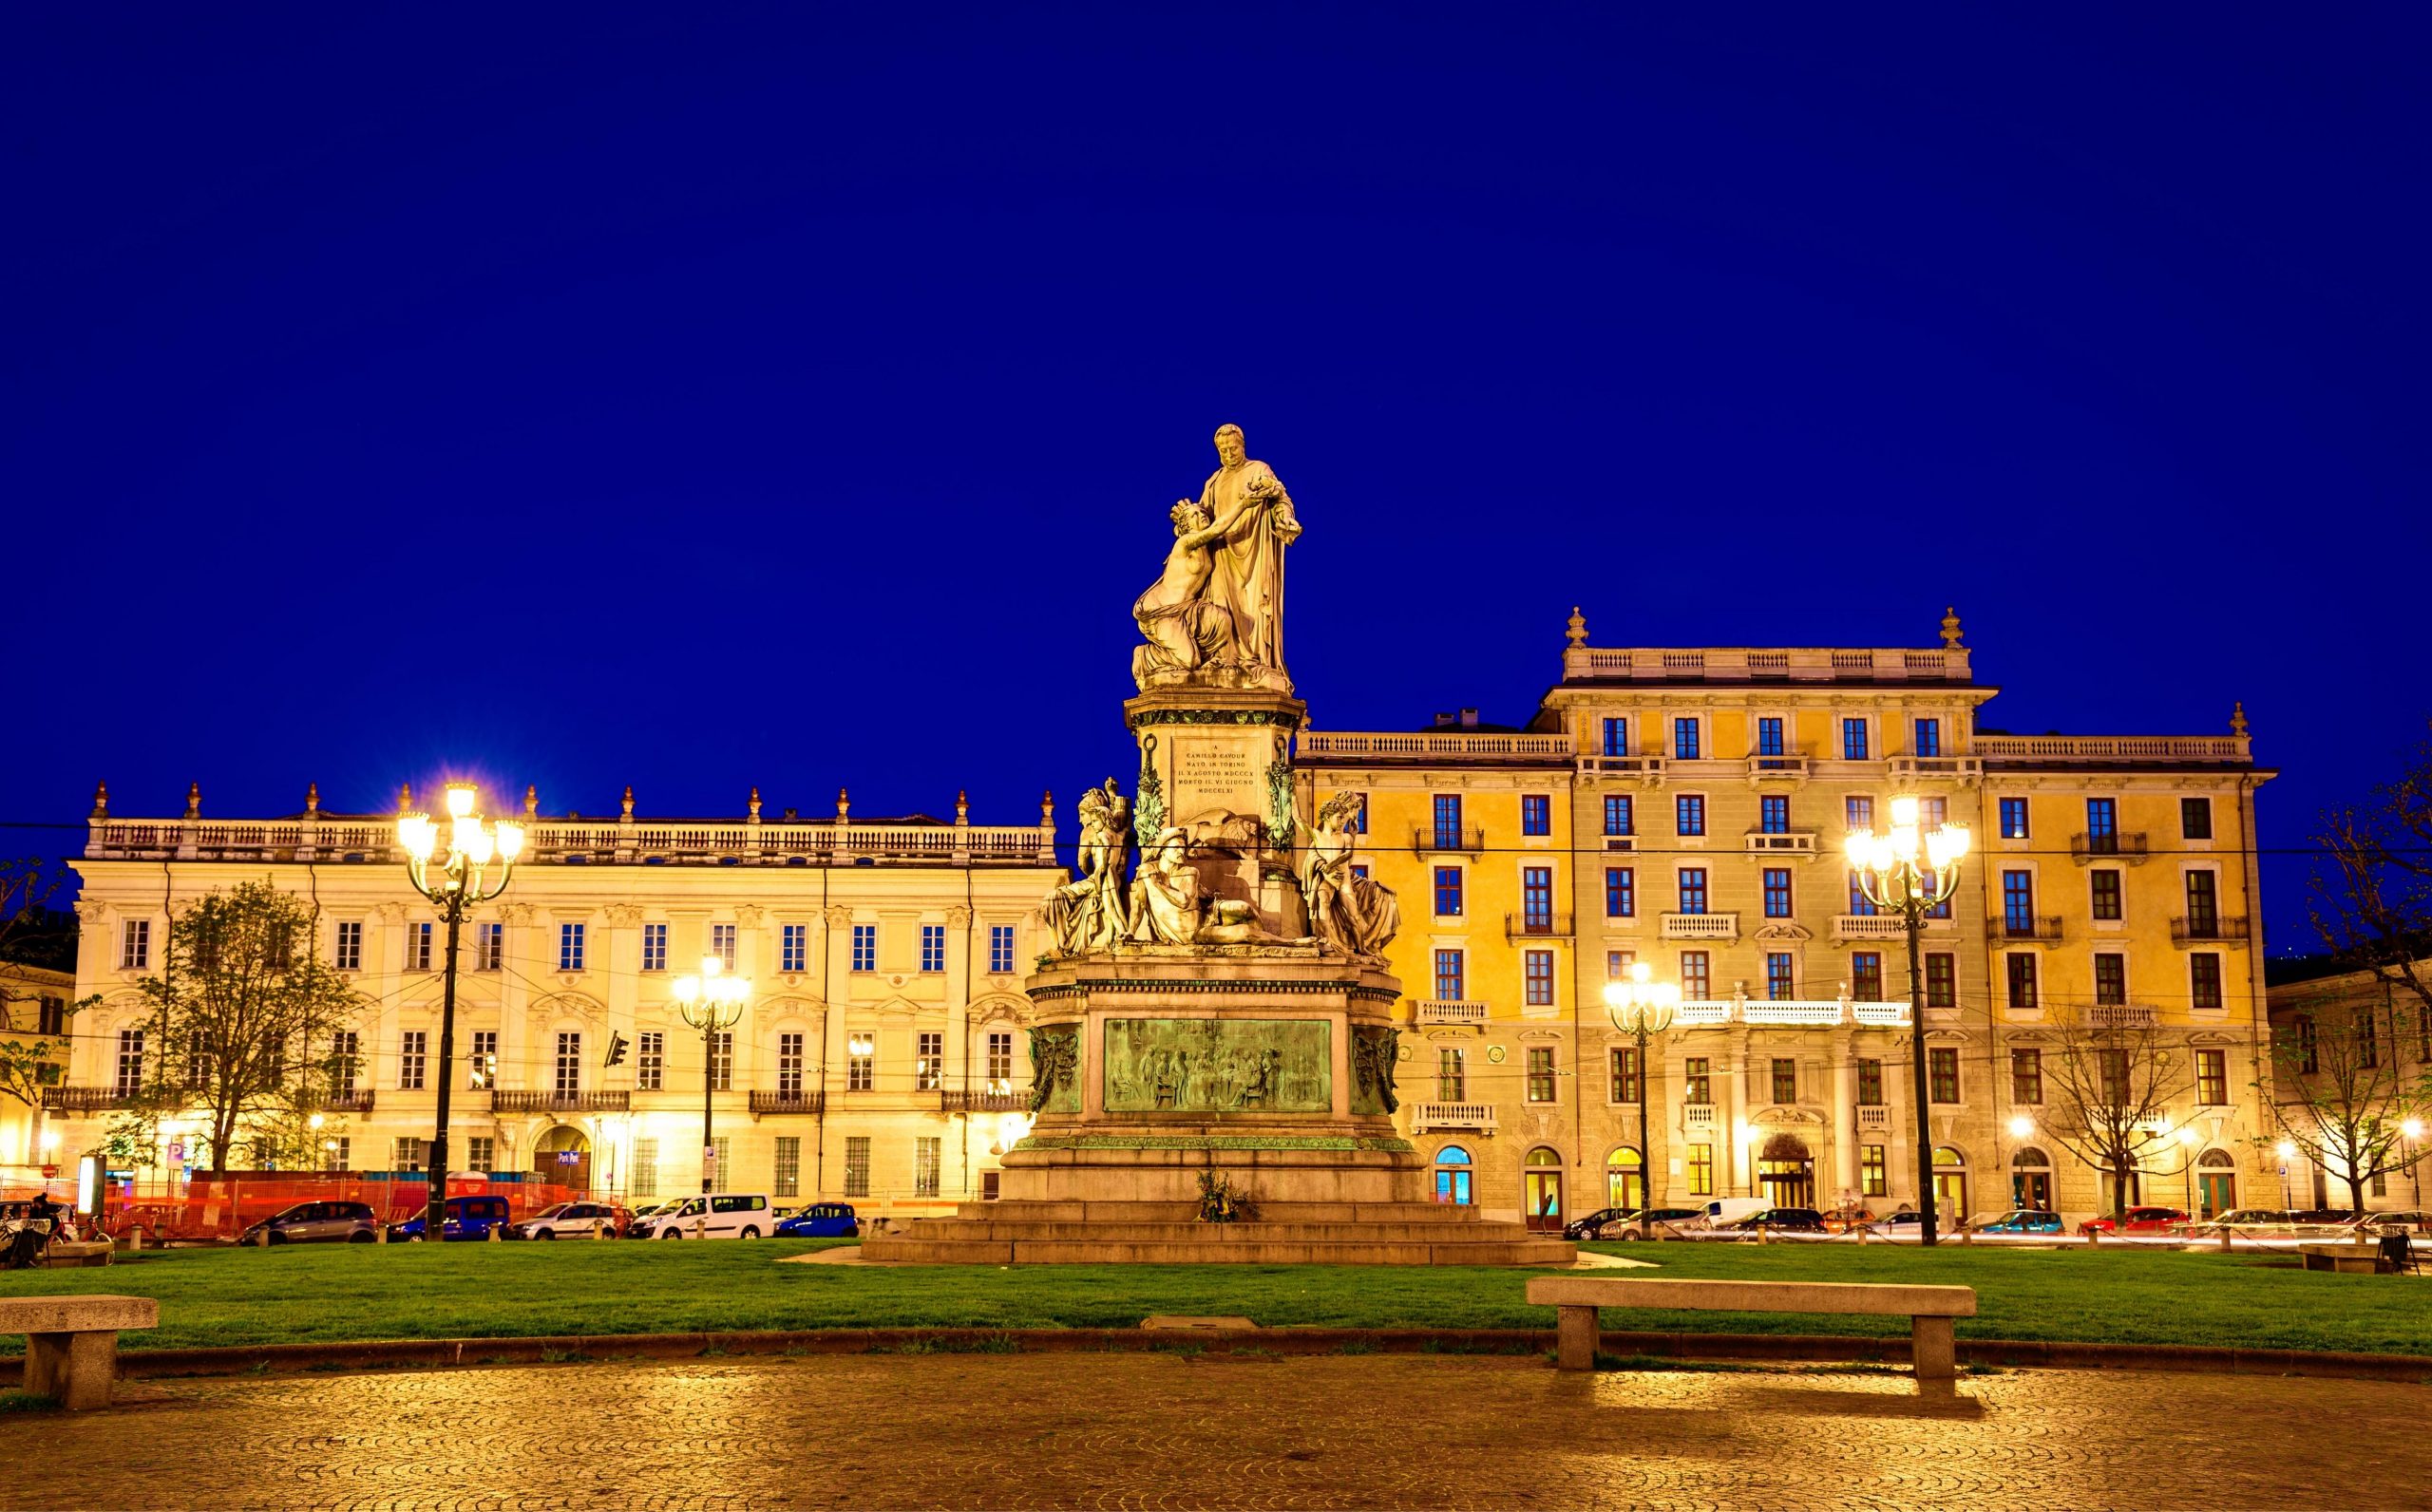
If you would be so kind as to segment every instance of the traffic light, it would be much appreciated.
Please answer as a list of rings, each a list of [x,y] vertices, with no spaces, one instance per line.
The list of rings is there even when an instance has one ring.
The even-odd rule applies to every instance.
[[[612,1068],[622,1064],[625,1058],[628,1043],[621,1034],[612,1031],[610,1037],[604,1066]]]

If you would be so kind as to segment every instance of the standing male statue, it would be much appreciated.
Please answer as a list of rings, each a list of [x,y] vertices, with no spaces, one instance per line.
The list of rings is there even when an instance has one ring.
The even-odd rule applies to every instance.
[[[1244,432],[1229,423],[1215,431],[1214,441],[1222,465],[1207,479],[1199,501],[1218,538],[1206,597],[1228,612],[1242,662],[1254,671],[1275,673],[1288,684],[1282,646],[1284,549],[1301,534],[1292,501],[1268,465],[1246,457]]]

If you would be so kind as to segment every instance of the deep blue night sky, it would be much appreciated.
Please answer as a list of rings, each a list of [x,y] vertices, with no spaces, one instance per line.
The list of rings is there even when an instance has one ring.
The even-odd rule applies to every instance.
[[[1995,726],[2020,731],[2217,732],[2243,697],[2267,762],[2266,841],[2300,845],[2315,810],[2387,775],[2430,711],[2416,604],[2425,551],[2426,12],[2421,8],[1993,17],[1904,9],[1861,30],[1841,12],[1625,18],[1603,8],[1099,9],[1034,15],[730,7],[340,14],[342,9],[18,7],[0,39],[7,195],[0,442],[17,718],[0,765],[0,821],[75,822],[104,775],[121,813],[173,813],[198,779],[210,815],[293,812],[314,779],[329,808],[387,809],[398,781],[468,768],[575,810],[736,814],[755,781],[775,810],[945,813],[967,786],[977,822],[1016,822],[1130,761],[1120,725],[1133,596],[1156,573],[1169,503],[1206,477],[1214,425],[1233,419],[1291,488],[1307,533],[1292,557],[1291,665],[1320,728],[1403,728],[1464,704],[1517,721],[1557,672],[1564,615],[1582,603],[1598,644],[1930,644],[1945,602],[1960,606]],[[2302,944],[2298,860],[2268,861],[2276,945]],[[3,850],[69,849],[75,832],[11,830]]]

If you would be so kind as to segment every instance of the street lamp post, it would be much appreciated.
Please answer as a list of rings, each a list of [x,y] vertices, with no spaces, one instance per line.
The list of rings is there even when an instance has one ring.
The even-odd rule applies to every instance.
[[[2418,1158],[2413,1145],[2422,1137],[2424,1126],[2421,1119],[2407,1118],[2402,1122],[2401,1129],[2407,1156],[2407,1162],[2416,1208],[2420,1211],[2422,1203]]]
[[[2279,1163],[2279,1171],[2283,1183],[2284,1210],[2292,1206],[2292,1199],[2290,1184],[2290,1164],[2297,1152],[2293,1143],[2285,1140],[2277,1143],[2275,1151]]]
[[[1650,1035],[1660,1035],[1671,1025],[1682,996],[1677,983],[1652,983],[1650,968],[1644,963],[1632,963],[1625,979],[1607,981],[1604,993],[1611,1020],[1617,1029],[1635,1037],[1637,1047],[1641,1171],[1642,1178],[1641,1209],[1652,1207],[1652,1156],[1650,1137],[1651,1069],[1647,1051]]]
[[[739,1023],[750,988],[749,979],[722,974],[725,961],[718,955],[703,956],[699,976],[681,976],[671,986],[684,1022],[701,1032],[704,1044],[704,1122],[701,1190],[706,1197],[712,1191],[714,1180],[713,1105],[716,1061],[716,1036]]]
[[[1921,828],[1921,799],[1904,794],[1890,800],[1890,827],[1885,834],[1870,828],[1849,830],[1844,848],[1865,898],[1876,909],[1896,912],[1903,919],[1908,956],[1911,1015],[1912,1098],[1915,1106],[1920,1242],[1929,1246],[1936,1242],[1937,1219],[1932,1183],[1932,1157],[1920,944],[1923,920],[1955,893],[1960,864],[1972,840],[1966,826],[1943,823],[1927,832]]]
[[[441,837],[433,819],[418,812],[399,816],[396,833],[414,888],[433,904],[446,930],[435,1132],[427,1162],[428,1186],[424,1237],[434,1243],[443,1238],[452,1075],[453,1039],[461,924],[474,907],[496,898],[504,891],[524,841],[522,826],[504,820],[487,823],[477,814],[478,786],[470,783],[450,783],[445,790],[449,822],[444,858],[434,871],[431,863]],[[488,867],[497,861],[495,885],[488,885]]]

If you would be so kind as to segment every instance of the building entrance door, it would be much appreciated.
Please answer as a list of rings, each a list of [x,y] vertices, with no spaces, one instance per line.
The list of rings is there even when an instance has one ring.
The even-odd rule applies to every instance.
[[[1758,1183],[1769,1205],[1783,1207],[1814,1208],[1815,1189],[1812,1160],[1764,1160],[1759,1162]]]
[[[1540,1147],[1530,1151],[1527,1158],[1524,1186],[1527,1225],[1530,1230],[1559,1233],[1564,1224],[1563,1181],[1559,1154],[1549,1148]]]
[[[2050,1211],[2050,1175],[2048,1171],[2038,1170],[2026,1171],[2013,1172],[2013,1205],[2019,1208]]]

